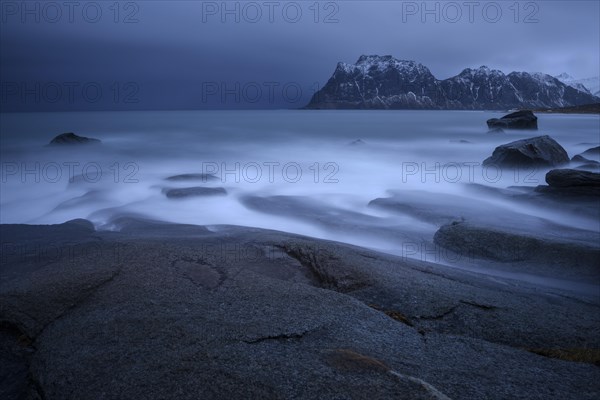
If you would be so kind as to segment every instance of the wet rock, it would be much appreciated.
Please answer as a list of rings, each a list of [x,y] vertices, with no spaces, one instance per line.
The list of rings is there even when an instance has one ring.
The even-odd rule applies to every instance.
[[[526,110],[522,110],[504,116],[498,119],[498,118],[489,119],[487,122],[488,128],[493,129],[495,128],[514,129],[538,130],[537,122],[537,118],[532,111]]]
[[[195,173],[190,173],[188,174],[184,174],[176,175],[165,178],[165,180],[170,181],[203,181],[201,182],[216,181],[220,179],[213,174]]]
[[[508,262],[526,261],[548,263],[572,268],[581,267],[593,276],[599,265],[600,255],[600,247],[593,245],[594,240],[590,231],[590,244],[575,240],[534,236],[529,233],[476,225],[465,221],[449,223],[441,227],[434,235],[434,241],[437,245],[451,250],[464,256]]]
[[[67,133],[64,133],[57,136],[50,141],[49,145],[70,145],[91,144],[99,144],[102,142],[98,139],[85,137],[77,135],[71,132]]]
[[[592,163],[588,163],[577,166],[576,169],[591,171],[600,171],[600,163],[594,162],[590,162]]]
[[[577,162],[594,163],[598,163],[597,161],[591,160],[585,157],[580,154],[573,156],[571,160],[573,162]]]
[[[499,146],[495,149],[491,157],[487,158],[483,163],[485,165],[495,165],[501,167],[517,168],[522,167],[549,167],[561,165],[569,162],[569,158],[567,153],[564,148],[549,136],[545,135],[537,137],[519,140]]]
[[[600,174],[596,173],[571,169],[556,169],[550,171],[546,174],[545,179],[549,186],[562,188],[573,187],[596,187],[600,188]]]
[[[598,159],[600,156],[600,146],[598,146],[589,149],[580,154],[585,157],[592,157],[596,159]]]
[[[174,199],[180,199],[194,197],[219,196],[223,196],[227,195],[227,191],[223,188],[219,187],[190,187],[186,188],[171,188],[163,189],[163,193],[169,198]]]

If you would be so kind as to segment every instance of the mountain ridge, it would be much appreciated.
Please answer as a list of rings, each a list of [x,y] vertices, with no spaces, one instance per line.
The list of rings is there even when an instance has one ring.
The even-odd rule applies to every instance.
[[[306,108],[315,109],[445,109],[499,110],[514,108],[537,108],[566,107],[599,102],[600,98],[562,82],[557,78],[543,73],[513,72],[505,75],[502,71],[483,66],[475,69],[466,67],[458,75],[439,81],[425,65],[411,60],[399,60],[390,55],[361,55],[355,64],[339,62],[333,74],[324,87],[314,94]]]
[[[580,79],[575,78],[568,74],[564,72],[554,77],[562,82],[570,86],[580,90],[588,92],[596,96],[600,96],[600,78],[599,76]]]

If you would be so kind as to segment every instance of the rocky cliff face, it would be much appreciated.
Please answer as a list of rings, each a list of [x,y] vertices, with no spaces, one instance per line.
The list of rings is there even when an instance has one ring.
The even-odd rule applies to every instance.
[[[362,55],[355,64],[338,63],[336,70],[325,86],[314,95],[307,107],[313,109],[471,109],[477,110],[518,108],[563,107],[600,102],[600,98],[594,96],[589,93],[567,85],[552,76],[538,73],[514,72],[507,75],[500,71],[483,66],[477,69],[465,69],[459,75],[443,80],[437,80],[427,67],[419,63],[395,59],[391,56]]]

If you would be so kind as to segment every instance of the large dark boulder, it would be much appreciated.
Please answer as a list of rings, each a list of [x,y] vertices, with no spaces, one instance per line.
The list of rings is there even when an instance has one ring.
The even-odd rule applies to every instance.
[[[537,118],[532,111],[526,110],[522,110],[504,116],[500,118],[493,118],[488,120],[487,123],[489,129],[497,128],[510,129],[529,129],[536,130],[538,129],[537,122]]]
[[[513,168],[518,167],[551,167],[561,165],[569,162],[569,158],[567,153],[564,148],[549,136],[546,135],[537,137],[519,140],[496,147],[491,157],[484,160],[483,165],[494,165]]]
[[[50,145],[63,145],[84,144],[99,144],[102,142],[98,139],[85,137],[77,135],[71,132],[67,133],[64,133],[57,136],[50,141]]]
[[[556,169],[548,172],[545,177],[546,182],[553,187],[579,187],[583,186],[600,187],[600,174],[586,171],[571,169]]]
[[[600,197],[600,174],[583,170],[573,169],[555,169],[547,173],[545,179],[549,186],[538,186],[535,191],[542,194],[560,199],[568,200],[571,204],[578,200],[590,201],[588,208],[597,210],[599,195]]]

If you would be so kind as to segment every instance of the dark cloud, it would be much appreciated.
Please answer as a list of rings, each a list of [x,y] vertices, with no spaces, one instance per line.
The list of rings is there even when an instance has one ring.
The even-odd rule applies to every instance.
[[[154,1],[121,2],[117,12],[113,2],[81,2],[70,11],[60,1],[61,19],[51,7],[44,9],[44,2],[29,2],[29,8],[12,7],[18,2],[2,2],[0,34],[0,71],[3,82],[81,82],[98,82],[110,92],[110,85],[134,82],[139,86],[138,103],[120,106],[145,108],[262,107],[298,107],[308,100],[315,90],[326,82],[338,61],[353,62],[362,54],[390,54],[398,58],[415,60],[427,65],[438,79],[453,76],[464,68],[485,65],[508,72],[515,70],[546,72],[555,75],[564,71],[580,78],[599,75],[600,7],[597,1],[504,1],[488,2],[325,1],[314,7],[315,1],[276,2],[224,2]],[[92,106],[111,107],[110,95]],[[42,106],[65,108],[64,101]],[[83,109],[93,105],[84,102],[76,106]]]

